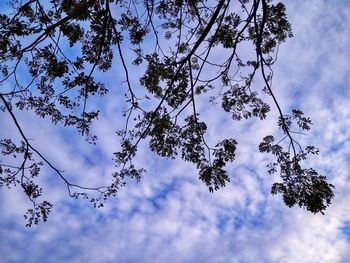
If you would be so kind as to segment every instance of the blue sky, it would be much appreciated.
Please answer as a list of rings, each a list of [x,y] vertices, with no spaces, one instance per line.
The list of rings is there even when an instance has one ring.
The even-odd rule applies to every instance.
[[[207,107],[207,101],[199,102],[199,107],[210,124],[208,133],[214,142],[219,137],[235,137],[239,143],[237,159],[230,167],[231,183],[221,190],[211,194],[200,180],[194,167],[179,160],[164,160],[149,152],[146,147],[140,149],[138,161],[148,172],[140,182],[131,181],[121,190],[118,198],[110,200],[104,208],[95,210],[84,200],[73,200],[68,197],[63,184],[49,169],[45,169],[40,181],[45,187],[43,196],[54,203],[54,209],[47,223],[26,229],[23,215],[29,204],[20,189],[1,189],[0,194],[0,248],[1,262],[7,263],[56,262],[94,262],[98,263],[113,262],[171,262],[294,263],[316,263],[320,262],[339,263],[350,262],[350,186],[349,182],[350,132],[350,65],[348,61],[350,54],[349,42],[350,4],[345,1],[309,0],[286,1],[287,12],[293,27],[294,37],[281,46],[278,61],[275,66],[273,87],[286,112],[299,104],[304,112],[311,117],[314,124],[310,134],[302,140],[320,147],[320,155],[309,161],[336,186],[336,197],[324,215],[314,215],[302,209],[285,207],[280,196],[271,196],[270,191],[271,184],[278,179],[267,175],[265,166],[268,159],[259,153],[258,144],[266,134],[276,134],[276,113],[272,113],[265,122],[258,121],[234,123],[228,118],[216,118],[222,111],[217,107]],[[71,130],[58,129],[45,120],[39,120],[26,112],[19,117],[23,127],[38,148],[42,151],[73,180],[88,185],[98,185],[107,180],[113,169],[112,154],[118,146],[118,139],[114,133],[120,123],[120,107],[116,102],[118,98],[117,92],[113,92],[103,100],[103,114],[93,128],[100,139],[97,146],[88,145]],[[1,135],[15,133],[15,128],[5,115],[1,114]],[[112,73],[105,79],[116,84]]]

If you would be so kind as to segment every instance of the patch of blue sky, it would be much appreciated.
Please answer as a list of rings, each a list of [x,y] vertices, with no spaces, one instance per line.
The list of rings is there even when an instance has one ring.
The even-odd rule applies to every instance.
[[[347,141],[340,141],[342,142],[332,144],[329,149],[328,152],[333,152],[333,153],[338,151],[342,149],[344,146],[344,145],[348,143]],[[350,158],[350,153],[349,156]]]
[[[345,221],[341,228],[340,229],[341,233],[345,236],[346,240],[350,243],[350,221]]]
[[[127,213],[126,217],[130,219],[134,216],[140,213],[145,214],[153,214],[158,213],[164,210],[167,202],[167,198],[168,198],[173,194],[179,192],[181,187],[180,183],[183,183],[183,180],[175,179],[165,183],[159,185],[154,192],[154,194],[149,197],[138,197],[135,202],[140,205],[134,207]],[[145,205],[151,211],[144,211],[141,205]],[[113,214],[117,214],[119,210],[115,210]]]
[[[88,169],[100,166],[99,167],[103,168],[107,166],[112,166],[113,168],[114,162],[112,159],[113,156],[108,156],[104,153],[100,147],[93,145],[81,145],[87,142],[78,143],[80,139],[81,141],[81,137],[78,135],[76,138],[76,140],[72,140],[72,136],[68,135],[73,133],[72,132],[71,130],[70,134],[69,132],[65,133],[64,139],[65,138],[66,139],[65,143],[71,144],[75,146],[70,149],[72,150],[70,154],[73,155],[79,155],[82,159],[84,163],[84,168]],[[102,172],[104,171],[99,171]]]
[[[249,201],[247,201],[247,205],[241,209],[237,213],[237,209],[224,210],[218,213],[218,217],[216,222],[216,226],[218,230],[222,233],[233,232],[239,231],[243,229],[249,229],[249,231],[254,231],[254,229],[257,231],[268,232],[275,226],[270,223],[273,221],[271,217],[271,212],[275,212],[274,217],[279,217],[278,211],[268,206],[268,204],[266,200],[259,202],[254,206],[257,207],[253,210],[249,208]]]
[[[171,183],[167,183],[160,185],[154,195],[151,196],[153,197],[148,198],[148,200],[156,209],[160,209],[162,204],[167,197],[172,193],[179,190],[180,184],[180,180],[176,179],[173,180],[169,182]],[[182,179],[181,182],[183,182]]]
[[[264,214],[265,212],[265,204],[261,203],[262,204],[258,205],[259,208],[255,211],[253,212],[248,209],[244,209],[240,211],[239,216],[235,217],[234,224],[235,230],[237,230],[243,227],[244,226],[250,229],[256,228],[261,230],[263,229],[270,228],[270,227],[265,220],[266,218]]]

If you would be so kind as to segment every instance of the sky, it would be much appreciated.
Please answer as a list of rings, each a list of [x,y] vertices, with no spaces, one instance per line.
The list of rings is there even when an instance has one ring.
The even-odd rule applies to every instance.
[[[213,107],[206,115],[209,125],[208,137],[227,136],[237,138],[239,145],[235,162],[229,168],[231,182],[224,188],[212,194],[198,178],[198,173],[192,165],[179,160],[165,160],[154,155],[145,147],[140,148],[138,163],[148,171],[140,182],[130,180],[115,199],[109,200],[104,208],[94,209],[87,201],[69,199],[64,184],[47,168],[39,179],[44,187],[44,197],[55,204],[48,222],[27,229],[23,215],[30,205],[20,188],[0,189],[0,254],[2,263],[63,262],[71,263],[84,262],[104,263],[115,262],[127,263],[142,262],[172,262],[289,263],[347,263],[350,257],[350,200],[349,167],[350,149],[350,87],[349,45],[350,41],[350,2],[342,0],[285,1],[289,19],[293,28],[294,38],[290,39],[280,47],[278,60],[274,67],[273,86],[285,112],[299,106],[313,120],[312,130],[303,140],[318,146],[321,153],[310,161],[335,187],[335,198],[324,214],[312,214],[298,207],[289,208],[285,206],[280,196],[272,196],[269,189],[276,178],[268,175],[265,166],[269,159],[258,151],[258,144],[265,135],[276,132],[276,113],[271,113],[266,121],[233,122],[229,119],[218,117],[221,109]],[[71,130],[54,126],[27,113],[19,116],[20,123],[37,148],[59,167],[65,170],[68,178],[89,185],[97,185],[106,180],[113,170],[112,154],[118,147],[118,139],[114,132],[120,124],[120,107],[116,102],[117,94],[113,91],[103,101],[103,114],[94,126],[94,130],[99,137],[96,147],[88,144]],[[1,114],[0,137],[17,132],[7,116]],[[109,75],[105,80],[110,83],[115,83],[115,75]],[[204,111],[207,105],[204,101],[199,107]]]

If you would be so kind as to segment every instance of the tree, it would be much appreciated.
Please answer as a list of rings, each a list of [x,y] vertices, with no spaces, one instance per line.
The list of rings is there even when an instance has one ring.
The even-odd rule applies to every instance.
[[[28,226],[46,220],[53,204],[46,201],[39,202],[42,190],[36,181],[42,165],[47,165],[62,179],[71,197],[88,199],[99,208],[108,197],[116,196],[126,177],[141,179],[144,169],[135,165],[133,161],[141,140],[147,140],[152,151],[161,156],[173,159],[178,155],[185,161],[193,163],[199,171],[199,177],[211,192],[224,186],[230,180],[225,166],[234,160],[237,142],[234,138],[227,138],[212,146],[206,142],[207,123],[203,122],[196,106],[197,98],[202,97],[216,103],[220,102],[223,109],[235,121],[254,117],[264,120],[271,106],[263,100],[270,96],[279,115],[278,124],[283,138],[277,143],[272,135],[266,136],[258,147],[261,152],[273,154],[277,160],[267,165],[269,174],[279,172],[282,181],[272,184],[272,194],[281,193],[285,204],[290,207],[297,205],[314,213],[323,212],[330,204],[333,197],[333,186],[313,168],[303,168],[306,157],[319,153],[315,146],[302,147],[297,140],[298,130],[308,131],[312,122],[297,108],[289,114],[284,114],[272,88],[272,66],[277,58],[278,46],[293,34],[287,18],[284,3],[268,0],[221,0],[213,1],[193,0],[159,1],[81,0],[22,1],[14,0],[10,2],[11,12],[0,15],[0,54],[2,78],[0,82],[1,110],[9,115],[21,135],[19,144],[14,143],[15,138],[1,138],[0,145],[3,157],[0,163],[0,187],[20,185],[33,205],[27,212]],[[96,76],[111,69],[114,61],[123,69],[127,88],[125,96],[125,128],[116,132],[120,136],[121,150],[114,153],[114,159],[118,169],[112,174],[113,182],[110,186],[86,187],[69,182],[63,173],[35,148],[35,142],[29,141],[18,122],[14,108],[33,111],[39,117],[51,119],[52,123],[73,126],[90,143],[96,143],[97,137],[90,132],[90,126],[100,113],[98,109],[88,111],[88,103],[96,96],[108,96],[108,86],[96,80]],[[133,53],[132,63],[145,71],[139,80],[144,89],[140,92],[133,87],[125,51]],[[219,51],[225,52],[226,57],[213,61],[213,54]],[[256,87],[252,81],[259,77],[264,83],[263,87]],[[252,50],[249,56],[241,51],[243,46]],[[72,52],[63,51],[66,46],[72,47]]]

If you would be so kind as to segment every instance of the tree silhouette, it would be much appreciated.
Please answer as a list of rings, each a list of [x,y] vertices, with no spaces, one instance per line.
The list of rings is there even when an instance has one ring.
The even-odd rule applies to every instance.
[[[230,181],[225,166],[234,160],[237,142],[234,138],[227,138],[212,146],[206,142],[207,123],[203,122],[195,104],[198,98],[221,102],[222,108],[236,121],[255,117],[264,120],[271,107],[263,100],[270,95],[279,115],[278,125],[284,137],[277,143],[272,135],[266,136],[258,147],[261,152],[273,154],[276,158],[275,162],[268,164],[268,173],[280,173],[281,181],[272,185],[272,194],[281,193],[287,206],[298,205],[314,213],[323,212],[331,202],[334,195],[330,184],[312,168],[303,168],[303,162],[308,156],[319,153],[315,146],[302,147],[295,138],[298,130],[310,130],[311,121],[299,108],[286,115],[282,110],[271,86],[273,73],[272,66],[277,58],[278,46],[293,34],[287,18],[284,4],[268,0],[218,0],[213,2],[200,0],[153,1],[87,0],[53,0],[49,1],[31,0],[25,2],[13,0],[10,4],[11,12],[0,15],[0,69],[2,73],[0,96],[1,100],[0,109],[9,114],[20,134],[22,142],[18,145],[13,142],[14,138],[2,138],[0,143],[3,159],[0,163],[0,187],[20,185],[33,205],[27,212],[28,226],[46,219],[53,205],[46,201],[38,201],[43,189],[35,182],[42,165],[48,165],[64,182],[70,196],[87,198],[98,208],[109,197],[117,195],[118,189],[124,185],[126,177],[141,179],[144,169],[135,165],[133,161],[141,140],[147,140],[152,151],[165,158],[175,158],[178,154],[185,161],[193,163],[199,171],[199,177],[212,193]],[[113,182],[110,186],[86,187],[69,182],[63,173],[35,148],[34,142],[29,141],[22,129],[13,109],[33,111],[39,117],[51,119],[52,123],[72,126],[91,143],[96,143],[97,137],[90,132],[90,126],[100,113],[98,109],[88,111],[88,102],[96,96],[108,95],[106,84],[96,80],[95,76],[111,69],[114,62],[123,70],[127,89],[124,102],[126,106],[124,128],[116,132],[120,136],[121,150],[113,154],[118,169],[112,174]],[[130,62],[125,50],[133,53],[132,63],[145,72],[138,80],[144,88],[141,92],[133,88],[129,66]],[[263,87],[256,87],[252,81],[259,77],[264,81]],[[213,60],[213,55],[220,51],[226,54],[219,60]],[[243,47],[251,51],[248,59]],[[17,156],[15,166],[10,160]],[[72,47],[72,52],[66,52],[67,47]]]

